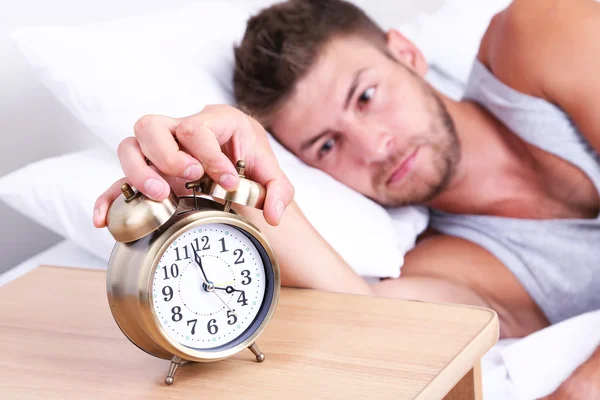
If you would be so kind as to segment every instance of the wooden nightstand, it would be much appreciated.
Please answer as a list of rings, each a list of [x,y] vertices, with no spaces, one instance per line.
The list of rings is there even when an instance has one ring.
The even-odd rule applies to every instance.
[[[328,293],[306,290],[284,289],[274,319],[258,342],[267,357],[264,363],[258,364],[249,350],[227,360],[208,364],[186,364],[178,371],[175,385],[168,387],[163,382],[169,363],[152,357],[138,349],[124,337],[110,315],[106,297],[104,272],[53,267],[41,267],[0,288],[0,398],[5,399],[87,399],[286,399],[481,399],[480,358],[498,339],[498,319],[493,311],[478,308]]]

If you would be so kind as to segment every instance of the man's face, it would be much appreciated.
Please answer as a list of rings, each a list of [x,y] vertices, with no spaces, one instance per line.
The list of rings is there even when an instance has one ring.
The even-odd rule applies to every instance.
[[[326,45],[306,76],[300,80],[291,96],[273,118],[270,127],[280,142],[308,164],[324,171],[340,181],[383,205],[394,206],[425,203],[437,194],[449,180],[459,159],[459,146],[452,121],[440,99],[420,77],[407,67],[386,55],[380,50],[359,37],[346,37],[332,40]]]

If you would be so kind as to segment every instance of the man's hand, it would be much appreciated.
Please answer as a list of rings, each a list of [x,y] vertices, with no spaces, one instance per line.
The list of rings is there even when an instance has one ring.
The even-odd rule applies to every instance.
[[[589,360],[575,371],[572,376],[568,379],[552,394],[542,400],[593,400],[600,399],[600,349],[599,347]]]
[[[246,162],[245,175],[265,186],[267,191],[264,207],[264,217],[269,224],[278,225],[284,210],[292,201],[294,194],[293,187],[279,166],[268,141],[266,132],[258,122],[233,107],[222,105],[208,106],[199,113],[185,118],[173,118],[155,115],[143,116],[134,126],[135,137],[128,137],[119,144],[118,153],[122,168],[126,177],[112,185],[95,203],[94,224],[97,228],[105,227],[108,207],[121,193],[120,187],[126,181],[150,198],[161,201],[168,197],[171,187],[178,193],[184,193],[184,182],[200,179],[205,173],[227,190],[235,190],[240,182],[234,163],[241,158]]]

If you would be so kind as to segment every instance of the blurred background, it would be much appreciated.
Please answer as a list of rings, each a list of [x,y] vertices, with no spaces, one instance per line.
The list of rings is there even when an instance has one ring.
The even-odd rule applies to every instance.
[[[194,2],[190,0],[105,0],[101,2],[86,0],[22,0],[18,2],[11,0],[0,0],[0,101],[0,177],[31,162],[77,150],[101,145],[100,141],[64,108],[40,82],[38,78],[6,34],[17,28],[25,26],[79,25],[144,14],[151,12],[179,8]],[[3,227],[0,231],[0,273],[60,241],[60,237],[18,213],[0,201],[0,217]],[[389,0],[357,0],[353,2],[358,4],[384,28],[395,26],[410,19],[420,12],[434,11],[444,0],[397,1]],[[266,5],[276,2],[261,0],[230,0],[235,3],[246,4]],[[91,221],[80,221],[87,224]]]
[[[0,0],[0,241],[0,287],[42,264],[105,270],[114,241],[107,230],[94,229],[91,221],[94,199],[122,174],[113,153],[120,139],[132,133],[134,121],[147,112],[181,116],[199,112],[203,104],[231,102],[232,54],[229,43],[241,35],[248,10],[272,4],[274,0],[19,0]],[[405,255],[427,224],[428,213],[411,206],[389,211],[319,171],[314,171],[283,149],[274,148],[280,164],[296,188],[296,201],[314,227],[359,275],[372,278],[397,277]],[[507,6],[511,0],[352,0],[385,29],[396,28],[419,47],[430,67],[426,80],[437,90],[456,100],[461,98],[482,37],[493,15]],[[482,362],[485,399],[540,398],[552,392],[597,348],[600,312],[555,325],[518,341],[512,339],[500,342]],[[25,29],[15,35],[20,51],[9,34],[19,27],[81,27],[68,29]],[[325,210],[322,205],[323,194],[345,200]],[[359,237],[351,232],[376,228],[378,234]],[[158,14],[112,24],[106,22],[150,13]],[[505,354],[518,355],[505,362]],[[315,186],[328,190],[314,192]]]

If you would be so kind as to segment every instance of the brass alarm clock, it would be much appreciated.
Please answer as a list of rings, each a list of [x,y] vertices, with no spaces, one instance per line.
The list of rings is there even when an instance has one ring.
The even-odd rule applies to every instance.
[[[185,185],[194,195],[178,197],[172,192],[166,200],[159,202],[151,200],[127,184],[122,187],[123,195],[114,201],[108,211],[107,220],[108,229],[117,242],[110,257],[107,275],[107,290],[109,306],[115,321],[128,339],[142,350],[156,357],[171,360],[165,383],[171,385],[178,367],[185,362],[207,362],[225,359],[247,348],[253,352],[258,363],[266,359],[255,343],[274,314],[280,291],[280,278],[279,267],[272,248],[257,227],[230,209],[231,202],[262,209],[265,193],[263,186],[244,177],[244,161],[238,161],[237,166],[241,184],[235,192],[228,192],[206,176],[200,180]]]

